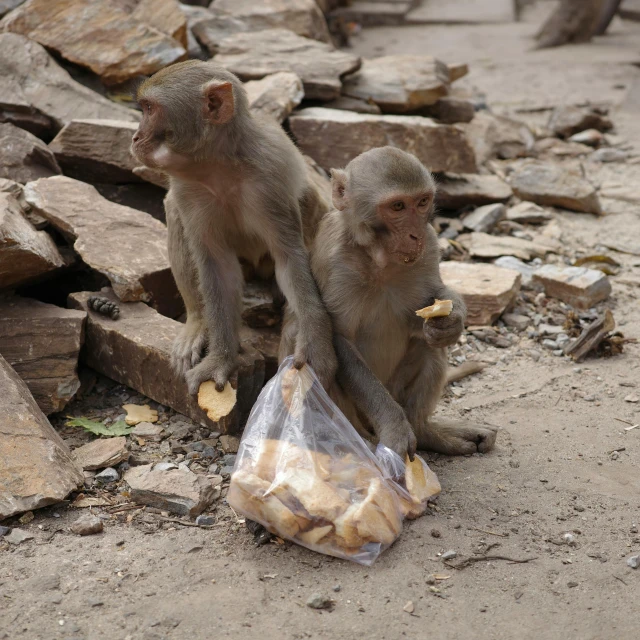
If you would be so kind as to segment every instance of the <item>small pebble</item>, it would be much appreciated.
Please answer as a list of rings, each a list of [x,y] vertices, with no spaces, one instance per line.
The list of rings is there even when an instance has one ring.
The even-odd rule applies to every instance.
[[[154,471],[165,471],[173,469],[177,469],[178,467],[177,465],[171,462],[161,462],[156,464],[153,468]]]
[[[10,527],[2,526],[0,526],[0,537],[2,537],[10,533],[11,529]]]
[[[637,569],[640,565],[640,555],[636,555],[629,557],[626,562],[628,563],[626,564],[633,569]]]
[[[102,484],[109,484],[115,482],[117,482],[120,478],[118,471],[113,468],[109,467],[98,473],[94,478],[95,482]]]
[[[339,584],[335,584],[337,585],[334,585],[332,589],[333,589],[334,592],[340,592],[341,590],[341,585]]]
[[[457,552],[454,550],[450,550],[445,552],[441,555],[441,559],[444,560],[448,560],[457,557]]]
[[[84,514],[71,525],[70,530],[78,535],[85,536],[100,533],[103,531],[103,523],[101,519],[94,515],[90,514]]]
[[[629,394],[631,395],[627,395],[624,399],[625,402],[633,403],[637,403],[639,402],[639,398],[638,396],[634,394]]]
[[[333,605],[333,600],[326,595],[318,594],[314,594],[307,600],[306,604],[309,608],[320,610],[327,609],[331,609]]]
[[[567,584],[568,587],[571,588],[579,587],[578,582],[573,581],[569,581]]]
[[[203,526],[201,525],[208,526],[216,524],[216,517],[212,515],[205,515],[203,514],[196,517],[195,523],[199,526]]]
[[[431,533],[431,536],[435,538],[439,538],[441,537],[441,533],[440,531],[436,529],[432,529],[430,533]]]
[[[34,535],[26,531],[17,528],[13,528],[10,533],[4,535],[4,539],[11,544],[17,545],[23,542],[34,538]]]

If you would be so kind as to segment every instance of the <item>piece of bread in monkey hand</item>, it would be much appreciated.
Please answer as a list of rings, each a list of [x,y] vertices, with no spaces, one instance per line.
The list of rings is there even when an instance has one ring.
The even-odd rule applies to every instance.
[[[452,300],[440,300],[436,299],[433,305],[418,310],[414,313],[426,321],[430,318],[449,316],[452,310]]]
[[[299,370],[294,367],[292,367],[283,373],[281,386],[282,398],[285,405],[293,417],[297,417],[301,414],[304,404],[305,397],[313,385],[313,378],[308,367],[306,365]]]
[[[214,422],[218,422],[222,418],[228,415],[236,405],[237,399],[236,389],[234,389],[228,381],[222,391],[218,392],[213,381],[205,381],[200,386],[198,392],[198,405],[207,412],[208,418]]]

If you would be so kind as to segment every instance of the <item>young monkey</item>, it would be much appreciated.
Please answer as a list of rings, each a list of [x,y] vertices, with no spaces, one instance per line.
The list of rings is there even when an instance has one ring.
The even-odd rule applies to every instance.
[[[493,426],[432,418],[433,413],[446,381],[447,360],[446,347],[456,343],[464,327],[466,309],[461,296],[443,284],[439,271],[439,252],[436,235],[430,223],[436,189],[432,176],[414,156],[391,147],[382,147],[365,152],[350,162],[344,171],[332,170],[332,182],[334,210],[324,216],[311,251],[312,270],[334,324],[334,342],[339,364],[336,381],[329,393],[355,427],[364,435],[374,432],[381,442],[402,456],[414,454],[416,447],[452,455],[489,451],[494,445],[497,429]],[[293,309],[287,308],[280,351],[281,359],[293,351],[298,321]],[[433,303],[434,299],[453,300],[450,316],[421,320],[415,311]]]

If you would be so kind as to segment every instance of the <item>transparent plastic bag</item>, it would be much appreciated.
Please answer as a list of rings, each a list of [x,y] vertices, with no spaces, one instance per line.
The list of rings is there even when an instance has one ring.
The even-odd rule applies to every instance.
[[[400,535],[404,514],[419,506],[397,481],[404,473],[404,462],[393,452],[383,447],[381,462],[325,392],[312,370],[307,365],[300,371],[293,368],[291,356],[283,362],[277,374],[264,388],[252,410],[240,444],[227,499],[235,510],[265,526],[271,532],[315,551],[369,565]]]

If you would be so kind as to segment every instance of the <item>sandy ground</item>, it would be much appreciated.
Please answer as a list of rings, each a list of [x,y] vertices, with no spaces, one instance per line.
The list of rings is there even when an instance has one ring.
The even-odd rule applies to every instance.
[[[623,427],[640,422],[640,405],[623,401],[640,386],[640,345],[630,345],[622,356],[576,364],[546,353],[536,362],[528,353],[534,345],[525,340],[507,350],[488,349],[485,355],[496,363],[458,387],[462,396],[443,403],[442,414],[485,420],[502,427],[494,453],[463,458],[431,457],[444,489],[436,511],[406,526],[400,539],[369,569],[312,553],[297,547],[272,544],[257,549],[243,526],[227,515],[209,530],[167,524],[153,533],[124,517],[107,521],[102,535],[77,538],[65,528],[79,513],[63,507],[41,510],[26,528],[37,539],[0,552],[0,638],[50,639],[277,638],[429,638],[630,640],[637,637],[640,572],[625,565],[629,555],[640,553],[640,428],[626,432]],[[365,55],[412,51],[431,53],[447,61],[469,61],[473,72],[459,84],[484,96],[497,112],[514,113],[518,108],[590,101],[611,103],[618,134],[640,149],[640,25],[616,22],[610,36],[588,45],[529,53],[533,19],[517,25],[367,29],[354,43],[354,50]],[[609,202],[612,215],[597,219],[591,215],[559,214],[565,242],[588,250],[609,239],[640,239],[640,213],[632,206]],[[619,279],[640,278],[640,256],[612,253],[624,265],[608,304],[627,337],[640,337],[638,286],[623,284]],[[437,555],[453,548],[460,559],[479,554],[500,555],[530,562],[480,561],[461,569],[447,567]],[[336,601],[333,611],[317,612],[304,605],[313,593],[329,594]],[[638,183],[639,168],[615,166],[612,175]],[[563,544],[563,534],[571,532],[574,545]],[[408,601],[415,603],[412,615],[402,610]]]

